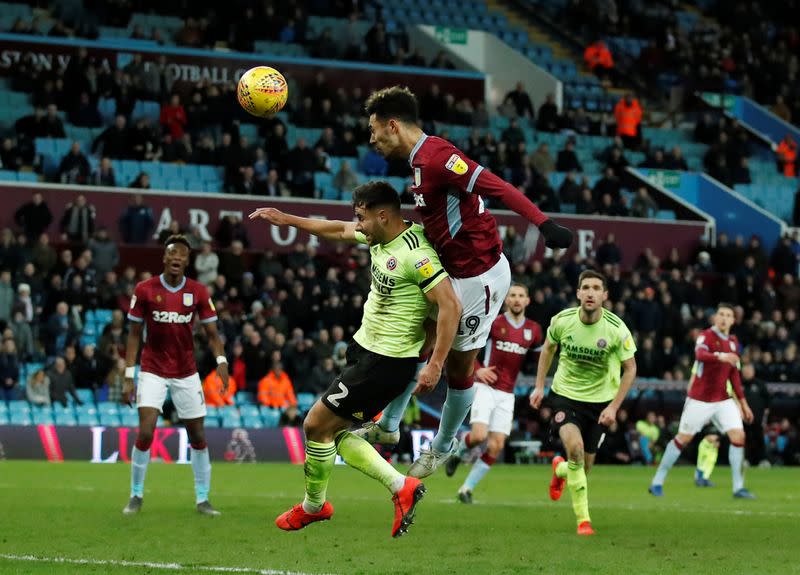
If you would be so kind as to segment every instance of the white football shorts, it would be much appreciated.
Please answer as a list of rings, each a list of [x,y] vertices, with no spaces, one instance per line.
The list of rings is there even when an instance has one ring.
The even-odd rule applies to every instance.
[[[487,425],[489,432],[495,432],[510,435],[513,424],[513,416],[515,399],[514,394],[495,389],[488,385],[476,382],[475,386],[476,390],[471,410],[470,424],[479,423]]]
[[[194,419],[206,416],[206,408],[202,384],[197,372],[185,378],[166,378],[147,372],[139,372],[137,384],[136,402],[138,407],[151,407],[162,411],[168,390],[180,419]]]
[[[708,422],[712,422],[719,432],[724,433],[734,429],[743,429],[743,423],[739,408],[733,398],[717,402],[705,402],[687,397],[681,417],[679,427],[679,433],[692,434],[698,434]]]

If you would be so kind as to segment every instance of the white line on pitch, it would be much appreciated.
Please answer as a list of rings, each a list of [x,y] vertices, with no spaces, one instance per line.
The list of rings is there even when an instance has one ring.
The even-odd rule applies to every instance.
[[[163,570],[220,573],[227,573],[261,575],[313,575],[305,572],[241,567],[186,565],[175,563],[143,562],[119,560],[85,559],[77,559],[62,557],[46,557],[31,555],[0,554],[0,559],[15,561],[21,561],[75,565],[106,566],[159,569]]]

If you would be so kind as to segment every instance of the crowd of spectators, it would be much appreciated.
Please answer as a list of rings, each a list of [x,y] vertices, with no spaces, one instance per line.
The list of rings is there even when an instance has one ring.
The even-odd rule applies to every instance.
[[[588,267],[602,269],[609,278],[609,306],[634,331],[640,351],[637,356],[639,378],[685,381],[690,373],[696,334],[708,325],[708,315],[719,300],[736,302],[736,333],[743,345],[742,362],[753,364],[755,377],[770,382],[800,382],[797,360],[798,325],[800,241],[787,235],[771,254],[766,253],[757,237],[731,239],[721,233],[714,248],[701,244],[686,262],[675,249],[662,260],[645,247],[632,269],[621,268],[623,251],[641,246],[621,246],[611,233],[590,257],[526,262],[520,236],[507,232],[504,251],[512,264],[514,279],[530,286],[532,302],[527,315],[545,327],[554,314],[573,303],[575,283],[580,272]],[[137,270],[119,259],[119,248],[104,229],[94,229],[94,208],[81,195],[71,202],[60,223],[61,234],[56,246],[31,213],[47,215],[51,211],[38,193],[16,211],[18,228],[0,232],[0,325],[3,335],[0,374],[5,398],[18,397],[23,387],[18,379],[20,362],[41,361],[48,365],[44,375],[53,401],[64,401],[79,387],[108,390],[111,398],[119,395],[127,329],[125,315],[135,284],[158,270]],[[315,248],[299,244],[288,254],[263,253],[246,265],[241,223],[222,221],[215,246],[188,232],[197,249],[190,273],[207,285],[214,299],[237,390],[251,391],[261,404],[285,408],[297,406],[297,393],[319,394],[345,364],[346,342],[359,326],[370,279],[368,252],[353,247],[320,254]],[[80,344],[87,311],[95,308],[114,309],[113,317],[95,343]],[[132,233],[141,234],[138,225],[153,225],[146,204],[136,195],[119,220]],[[198,333],[197,360],[202,375],[212,374],[214,361]],[[32,374],[24,391],[32,401],[44,401],[42,374]],[[205,382],[212,403],[227,401],[212,376]],[[176,220],[167,232],[183,231]]]

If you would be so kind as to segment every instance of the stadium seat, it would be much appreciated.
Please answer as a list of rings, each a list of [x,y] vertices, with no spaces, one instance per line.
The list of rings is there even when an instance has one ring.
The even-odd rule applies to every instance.
[[[76,417],[71,414],[65,413],[61,413],[55,412],[55,424],[65,426],[77,426],[78,424]]]
[[[305,412],[312,407],[316,400],[315,396],[310,393],[297,393],[298,408],[301,412]]]
[[[94,408],[94,394],[93,390],[89,389],[77,389],[77,395],[80,400],[84,403],[84,406],[90,405]]]
[[[245,418],[246,417],[257,417],[259,414],[259,409],[256,405],[248,403],[249,404],[244,404],[240,405],[239,409],[241,417]]]
[[[244,427],[252,429],[260,429],[264,427],[262,420],[258,415],[253,416],[247,416],[242,419],[242,423]]]
[[[261,411],[261,418],[263,422],[265,427],[270,428],[277,427],[280,419],[281,414],[279,410],[275,409],[268,409]]]
[[[129,427],[137,427],[139,423],[138,414],[133,412],[129,413],[124,413],[121,418],[122,426]]]
[[[8,407],[5,401],[6,400],[0,400],[0,414],[4,414],[8,413]]]
[[[92,413],[79,413],[77,419],[79,425],[86,426],[96,426],[100,424],[100,422],[96,414]]]
[[[31,414],[31,408],[27,401],[21,400],[13,400],[8,402],[8,409],[11,414],[18,413],[22,413]]]
[[[121,420],[119,416],[115,414],[107,413],[101,413],[99,419],[99,424],[108,427],[121,427]]]
[[[214,416],[211,417],[207,416],[206,417],[204,421],[204,424],[206,428],[219,428],[220,426],[220,422],[218,417]]]
[[[10,414],[9,421],[11,425],[32,425],[33,421],[29,412],[11,412]]]
[[[248,404],[255,404],[255,397],[253,393],[248,391],[238,391],[235,396],[236,403],[239,405]]]
[[[225,415],[222,419],[222,427],[227,428],[236,428],[242,426],[242,419],[238,415],[234,417],[230,415]]]
[[[10,423],[9,418],[7,412],[0,412],[0,425],[7,425]]]
[[[102,401],[97,404],[98,413],[108,415],[119,415],[120,411],[120,406],[118,403],[109,401]]]

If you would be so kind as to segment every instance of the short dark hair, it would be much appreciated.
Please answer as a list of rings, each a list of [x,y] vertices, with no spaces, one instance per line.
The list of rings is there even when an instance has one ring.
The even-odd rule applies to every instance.
[[[394,86],[382,89],[372,93],[365,102],[365,111],[368,116],[374,114],[381,120],[395,119],[407,123],[417,123],[419,115],[418,110],[418,102],[416,97],[407,87]]]
[[[731,310],[731,312],[735,314],[735,307],[733,304],[726,302],[719,302],[717,306],[717,310],[725,308]]]
[[[601,273],[595,270],[591,269],[587,269],[582,272],[579,277],[578,288],[579,290],[582,283],[585,279],[599,279],[602,283],[603,289],[607,291],[607,281],[605,276]]]
[[[354,207],[360,207],[366,209],[372,209],[378,207],[383,207],[392,209],[399,212],[401,204],[399,196],[397,192],[388,182],[377,180],[368,182],[357,187],[353,192],[353,197],[352,202]]]
[[[527,285],[520,282],[512,282],[510,288],[515,288],[513,287],[521,288],[525,291],[526,295],[529,295],[529,288]]]
[[[181,244],[187,247],[187,248],[191,253],[192,247],[188,240],[184,235],[180,234],[174,234],[169,236],[166,240],[164,244],[165,248],[172,244]]]

